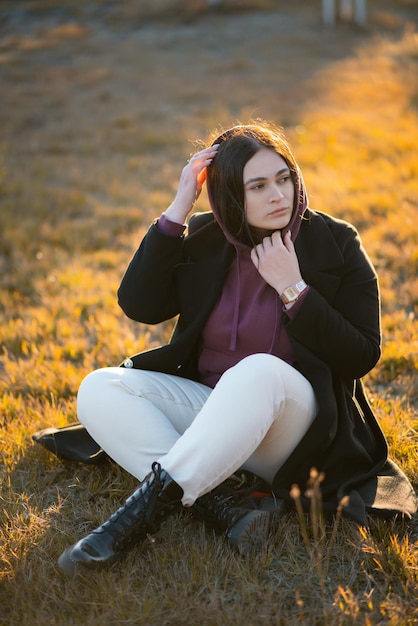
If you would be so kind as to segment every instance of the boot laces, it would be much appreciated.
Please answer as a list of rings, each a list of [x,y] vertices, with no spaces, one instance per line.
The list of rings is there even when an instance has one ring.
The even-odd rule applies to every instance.
[[[117,541],[120,537],[121,531],[137,528],[143,532],[145,528],[151,525],[155,517],[155,502],[163,486],[161,465],[156,462],[152,464],[152,471],[144,480],[138,488],[114,514],[96,530],[100,532],[104,530],[111,534]],[[163,508],[172,510],[174,505],[170,503],[160,502]],[[164,517],[162,511],[156,511],[161,514],[159,516]]]
[[[251,510],[256,509],[257,505],[253,500],[241,496],[235,491],[231,490],[231,492],[215,493],[208,494],[208,497],[203,496],[202,499],[206,512],[213,514],[216,521],[216,525],[224,526],[228,527],[231,526]]]

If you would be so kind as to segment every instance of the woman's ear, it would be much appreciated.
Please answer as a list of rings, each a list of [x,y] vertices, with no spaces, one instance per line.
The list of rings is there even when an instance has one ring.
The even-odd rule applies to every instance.
[[[205,182],[207,178],[207,168],[205,167],[199,174],[197,178],[198,186],[199,184],[200,188],[202,187]]]

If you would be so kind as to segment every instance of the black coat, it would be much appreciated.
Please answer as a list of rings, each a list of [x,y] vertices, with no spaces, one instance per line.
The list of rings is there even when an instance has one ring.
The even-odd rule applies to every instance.
[[[388,458],[387,443],[366,399],[360,378],[373,368],[380,356],[380,313],[377,277],[355,230],[350,224],[321,213],[308,210],[305,214],[295,245],[303,278],[311,287],[295,318],[285,320],[285,328],[290,338],[296,358],[296,368],[312,383],[319,405],[319,412],[305,436],[275,476],[273,486],[277,494],[288,499],[291,486],[296,483],[304,490],[312,467],[325,474],[321,489],[325,509],[334,510],[344,495],[350,495],[350,502],[345,512],[365,525],[367,509],[388,517],[399,512],[409,517],[416,511],[416,498],[408,479]],[[210,213],[192,216],[187,237],[170,237],[160,232],[155,224],[151,226],[125,273],[118,292],[120,305],[127,316],[141,323],[154,324],[179,316],[169,344],[132,356],[133,367],[169,373],[198,380],[197,364],[200,339],[203,327],[218,298],[235,251]]]

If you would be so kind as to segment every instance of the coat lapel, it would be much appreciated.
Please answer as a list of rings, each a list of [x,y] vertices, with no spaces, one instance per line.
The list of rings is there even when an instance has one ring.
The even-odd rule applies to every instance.
[[[312,212],[308,210],[307,217],[303,222],[295,244],[296,251],[304,280],[313,287],[330,302],[332,302],[341,282],[340,274],[344,266],[344,259],[335,239],[327,224],[321,219],[310,219]]]

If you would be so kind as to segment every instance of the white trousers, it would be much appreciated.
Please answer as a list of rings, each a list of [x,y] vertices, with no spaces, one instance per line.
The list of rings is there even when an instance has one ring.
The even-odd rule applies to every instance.
[[[114,461],[140,480],[148,474],[154,461],[158,462],[184,490],[182,504],[190,507],[197,498],[217,486],[240,468],[253,472],[270,483],[278,470],[305,434],[317,412],[317,404],[311,384],[295,369],[277,357],[267,354],[255,354],[247,357],[225,372],[214,389],[194,381],[158,372],[116,367],[99,369],[91,373],[83,380],[78,393],[78,415],[80,421],[94,439]]]

